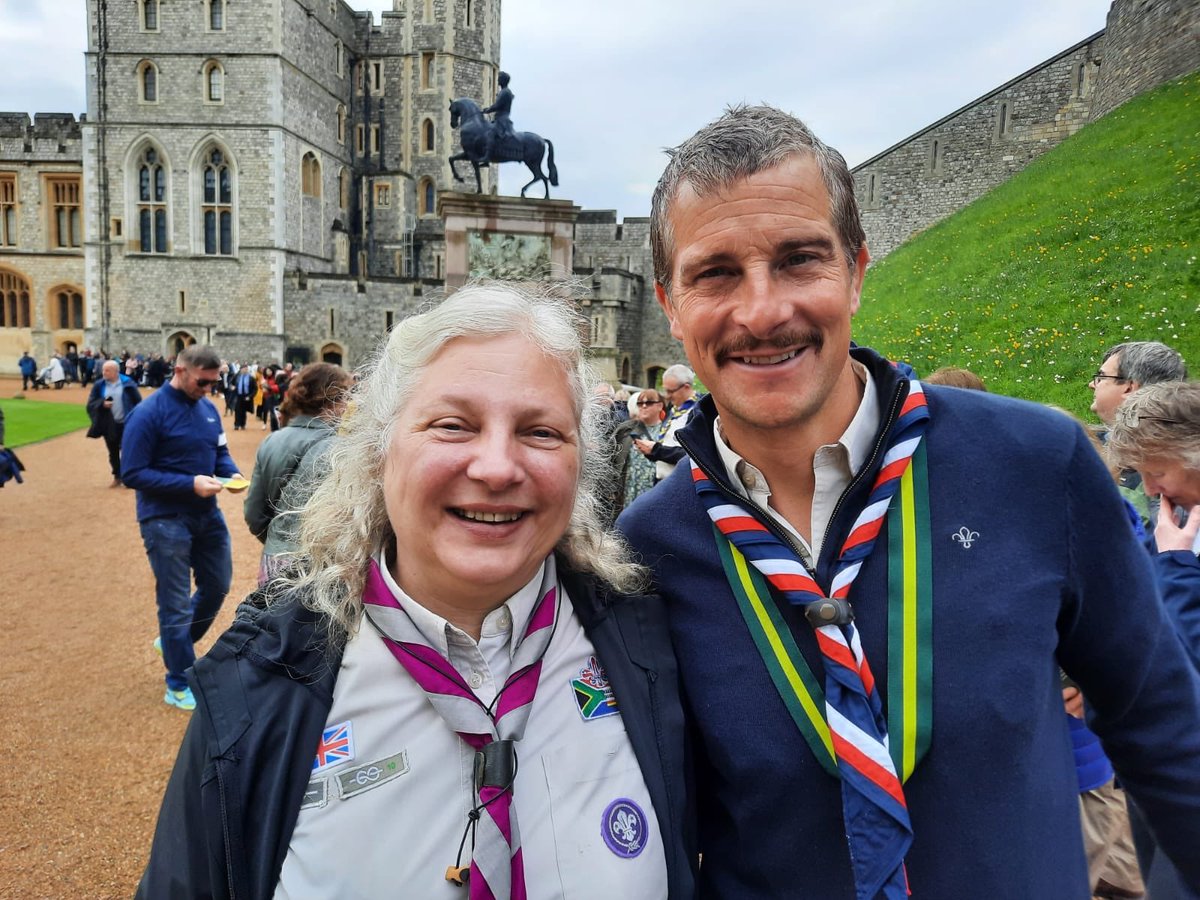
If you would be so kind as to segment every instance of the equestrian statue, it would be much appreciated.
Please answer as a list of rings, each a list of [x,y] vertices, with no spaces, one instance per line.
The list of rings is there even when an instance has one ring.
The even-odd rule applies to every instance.
[[[455,167],[456,162],[467,160],[473,165],[478,192],[482,193],[480,168],[492,163],[513,162],[524,162],[534,177],[520,190],[523,198],[528,188],[540,180],[544,186],[545,198],[549,199],[549,186],[559,186],[552,142],[532,132],[513,132],[510,116],[513,94],[508,87],[510,76],[501,71],[498,77],[500,88],[494,104],[481,110],[476,102],[468,98],[460,98],[450,102],[451,128],[460,128],[461,153],[448,158],[455,181],[464,182]],[[542,158],[547,153],[548,178],[542,171]],[[488,113],[495,115],[492,122],[485,117]]]

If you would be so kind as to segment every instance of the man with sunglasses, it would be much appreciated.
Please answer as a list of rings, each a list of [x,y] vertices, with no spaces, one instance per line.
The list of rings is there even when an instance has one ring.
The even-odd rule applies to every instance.
[[[221,478],[242,478],[230,455],[220,415],[207,396],[220,379],[220,357],[211,347],[191,346],[178,355],[172,380],[141,403],[127,421],[123,442],[121,480],[136,491],[139,527],[155,579],[160,637],[154,642],[167,670],[164,703],[190,712],[196,705],[185,674],[195,660],[193,644],[204,635],[218,612],[232,581],[230,534],[215,498],[223,489]]]
[[[634,441],[636,448],[655,464],[655,482],[660,482],[671,474],[677,465],[687,455],[676,439],[676,434],[687,424],[689,417],[701,398],[696,395],[694,388],[695,373],[687,365],[675,364],[664,371],[662,394],[670,404],[664,426],[663,438],[657,442],[639,438]]]

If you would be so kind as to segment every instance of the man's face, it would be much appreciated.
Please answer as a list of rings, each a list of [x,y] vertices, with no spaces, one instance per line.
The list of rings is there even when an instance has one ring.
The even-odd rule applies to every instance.
[[[118,379],[119,372],[118,367],[115,363],[106,363],[102,368],[103,378],[110,383],[115,383]]]
[[[859,252],[855,271],[850,270],[831,219],[829,198],[816,163],[810,156],[798,155],[709,196],[698,196],[689,184],[681,188],[669,213],[673,228],[672,297],[655,287],[674,336],[683,342],[692,367],[713,396],[723,420],[759,429],[801,426],[820,413],[839,382],[856,392],[849,362],[850,322],[859,305],[863,273],[869,258],[865,247]]]
[[[179,384],[179,389],[192,400],[198,400],[210,393],[212,385],[219,381],[219,367],[207,369],[200,369],[188,366],[182,366],[176,365],[175,374]]]
[[[1119,370],[1120,354],[1116,353],[1104,361],[1089,386],[1095,395],[1090,408],[1105,424],[1109,425],[1113,423],[1116,411],[1127,395],[1137,388],[1134,384],[1116,377]]]
[[[663,393],[666,397],[668,401],[677,406],[686,401],[690,395],[687,390],[688,384],[667,376],[663,379]]]
[[[1200,471],[1186,467],[1181,460],[1161,457],[1148,457],[1137,467],[1143,481],[1143,487],[1147,495],[1165,497],[1175,506],[1187,509],[1200,504]]]

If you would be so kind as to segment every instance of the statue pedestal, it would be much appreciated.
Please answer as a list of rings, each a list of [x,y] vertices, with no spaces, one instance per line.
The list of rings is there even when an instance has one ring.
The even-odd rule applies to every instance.
[[[572,274],[574,225],[580,209],[569,200],[547,200],[453,192],[439,192],[437,210],[445,225],[446,267],[445,283],[448,292],[452,292],[472,278],[491,278],[514,281],[546,281],[570,278]]]

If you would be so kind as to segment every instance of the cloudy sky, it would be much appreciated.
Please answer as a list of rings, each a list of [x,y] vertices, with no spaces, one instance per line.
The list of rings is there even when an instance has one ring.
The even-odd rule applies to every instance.
[[[650,192],[665,163],[661,148],[677,144],[732,102],[769,102],[797,114],[854,165],[1104,27],[1109,0],[852,0],[819,4],[810,0],[577,0],[503,0],[502,66],[512,75],[514,127],[538,132],[554,142],[561,183],[552,196],[569,199],[586,208],[616,208],[622,216],[648,215]],[[85,0],[0,0],[0,110],[81,112],[84,108]],[[503,166],[501,191],[514,194],[529,177],[522,166]],[[392,8],[391,0],[350,0],[353,7],[377,12]]]

